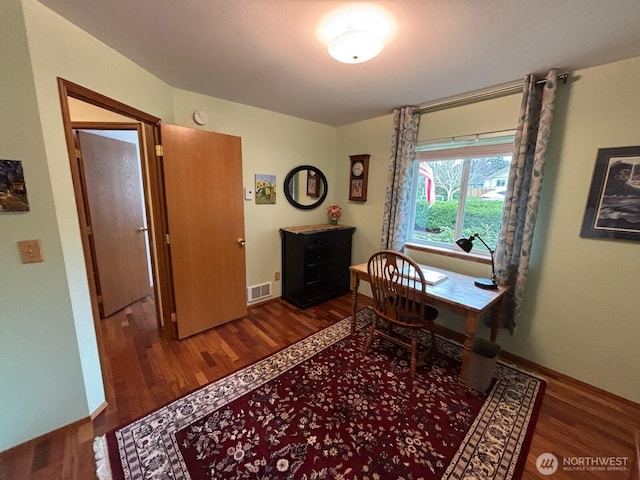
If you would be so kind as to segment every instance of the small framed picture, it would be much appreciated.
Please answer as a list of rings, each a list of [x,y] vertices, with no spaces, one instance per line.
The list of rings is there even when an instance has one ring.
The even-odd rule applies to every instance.
[[[22,165],[22,161],[0,159],[0,212],[17,212],[30,210]]]
[[[640,146],[599,149],[592,179],[581,231],[581,237],[592,238],[608,238],[640,241]]]
[[[307,170],[307,196],[314,198],[316,198],[320,196],[318,185],[318,181],[317,172],[314,170]]]
[[[255,204],[276,204],[276,176],[268,174],[255,174]]]
[[[361,179],[352,179],[351,182],[350,194],[350,198],[359,199],[363,197],[363,180]]]

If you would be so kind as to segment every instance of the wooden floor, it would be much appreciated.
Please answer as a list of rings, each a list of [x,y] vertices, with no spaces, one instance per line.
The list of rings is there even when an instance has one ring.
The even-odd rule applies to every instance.
[[[301,310],[283,301],[278,300],[250,308],[246,317],[182,341],[167,341],[158,336],[154,314],[154,305],[150,300],[139,302],[101,322],[97,333],[101,339],[101,353],[108,407],[92,422],[87,421],[32,441],[0,454],[0,480],[40,479],[91,480],[96,478],[92,448],[93,438],[134,419],[188,392],[272,353],[349,315],[351,304],[349,294],[321,305]],[[640,426],[640,406],[563,378],[550,378],[523,477],[527,479],[623,479],[638,478],[632,472],[635,453],[635,432]],[[568,457],[624,457],[628,460],[627,472],[568,472],[560,470],[550,476],[543,476],[536,470],[535,461],[539,455],[546,452]],[[368,299],[363,298],[361,306],[368,304]]]

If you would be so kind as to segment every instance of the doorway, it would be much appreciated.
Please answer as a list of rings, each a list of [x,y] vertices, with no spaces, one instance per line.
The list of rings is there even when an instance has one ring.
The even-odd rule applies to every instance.
[[[90,199],[83,184],[86,177],[82,160],[82,144],[99,141],[88,134],[77,134],[81,140],[76,147],[70,104],[78,100],[85,107],[102,109],[119,117],[110,125],[113,130],[122,129],[122,122],[128,122],[136,126],[141,147],[141,167],[150,241],[153,287],[159,330],[167,338],[184,338],[246,315],[246,279],[241,137],[231,135],[164,124],[156,118],[65,80],[58,78],[65,130],[95,322],[100,320],[98,263],[96,256]],[[140,235],[146,228],[140,219],[126,230]],[[108,129],[108,124],[87,121],[82,129]],[[120,193],[110,193],[101,201],[107,204]],[[98,188],[102,187],[104,177],[111,174],[98,173]],[[105,213],[108,218],[111,213],[108,207]]]
[[[155,145],[160,137],[160,119],[152,116],[80,86],[59,78],[58,84],[77,207],[94,320],[98,322],[107,312],[103,310],[100,281],[94,257],[95,251],[92,236],[90,200],[86,194],[82,161],[78,158],[82,151],[76,147],[76,131],[127,131],[134,135],[137,143],[137,163],[142,181],[143,209],[146,223],[137,226],[146,230],[138,233],[139,237],[145,236],[150,256],[144,255],[151,270],[151,287],[159,332],[162,337],[169,339],[177,338],[175,323],[171,322],[171,312],[175,310],[173,302],[168,248],[163,239],[163,232],[168,231],[165,216],[162,207],[164,194],[159,161],[156,156]],[[98,336],[98,346],[101,351],[101,340]]]

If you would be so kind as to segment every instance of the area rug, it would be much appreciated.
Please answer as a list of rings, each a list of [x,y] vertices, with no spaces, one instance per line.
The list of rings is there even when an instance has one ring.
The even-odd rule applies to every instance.
[[[438,355],[425,359],[412,380],[409,371],[409,352],[383,339],[376,340],[367,355],[363,354],[363,343],[374,312],[368,308],[357,313],[357,332],[351,335],[349,317],[273,355],[191,393],[127,425],[94,440],[98,476],[101,480],[166,479],[184,480],[275,479],[409,480],[449,478],[496,479],[520,478],[545,387],[544,380],[501,362],[487,394],[470,389],[461,396],[456,391],[461,359],[461,346],[438,337]],[[420,341],[428,345],[427,333]]]

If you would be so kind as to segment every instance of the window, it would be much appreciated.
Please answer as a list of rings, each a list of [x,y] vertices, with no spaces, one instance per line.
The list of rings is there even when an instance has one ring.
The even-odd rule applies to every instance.
[[[416,158],[413,173],[412,196],[412,209],[407,241],[411,243],[456,249],[455,240],[463,236],[468,237],[477,232],[493,249],[497,242],[501,226],[503,206],[515,132],[509,131],[419,143],[416,149]],[[489,254],[483,246],[477,253]]]

